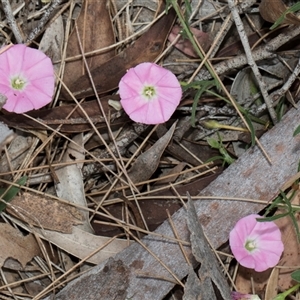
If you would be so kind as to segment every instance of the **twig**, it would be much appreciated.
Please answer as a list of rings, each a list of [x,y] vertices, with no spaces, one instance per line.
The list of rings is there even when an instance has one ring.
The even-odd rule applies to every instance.
[[[4,10],[7,21],[16,39],[17,43],[21,44],[24,40],[23,36],[19,28],[12,11],[11,6],[8,0],[1,0],[3,9]]]
[[[300,26],[295,26],[289,28],[284,32],[280,34],[275,38],[269,41],[267,45],[263,45],[252,52],[252,56],[255,61],[266,59],[270,59],[278,56],[273,52],[290,40],[300,34]],[[214,65],[214,69],[217,74],[221,75],[237,68],[239,68],[247,64],[247,58],[245,54],[243,54],[233,58],[229,60],[224,61]],[[207,70],[201,70],[197,76],[196,79],[200,81],[203,80],[207,80],[212,78],[210,74]]]
[[[286,82],[280,89],[273,92],[270,96],[273,101],[273,105],[279,101],[281,97],[285,94],[294,82],[298,76],[300,72],[300,57],[297,64],[297,65],[294,69],[288,80]]]
[[[61,4],[62,0],[54,0],[51,5],[45,12],[43,16],[40,20],[38,24],[31,32],[28,36],[26,40],[26,43],[29,43],[33,41],[36,37],[42,30],[45,26],[45,25],[48,21],[53,11]],[[6,0],[2,0],[2,2],[4,1],[8,1]]]
[[[253,73],[256,78],[256,79],[261,91],[261,93],[264,99],[270,115],[273,122],[276,125],[277,121],[276,113],[273,107],[272,102],[267,92],[267,88],[262,76],[257,66],[253,57],[247,36],[245,31],[244,26],[240,17],[236,4],[234,0],[228,0],[228,4],[230,9],[240,37],[247,59],[247,61],[252,70]]]

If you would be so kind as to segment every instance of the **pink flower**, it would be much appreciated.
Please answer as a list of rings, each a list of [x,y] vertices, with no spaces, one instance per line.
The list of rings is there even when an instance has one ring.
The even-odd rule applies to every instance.
[[[7,111],[19,113],[23,113],[34,109],[38,109],[46,105],[51,102],[54,91],[54,70],[50,58],[40,51],[26,46],[22,44],[17,44],[9,48],[0,55],[0,93],[4,94],[7,98],[6,104],[2,107]]]
[[[127,73],[122,78],[119,84],[119,90],[122,106],[125,111],[133,121],[146,124],[159,124],[168,121],[176,109],[180,102],[182,94],[182,90],[176,76],[168,70],[153,63],[146,62],[148,63],[142,63],[133,68],[129,69]]]
[[[253,269],[259,273],[275,266],[279,261],[284,248],[281,238],[281,233],[275,222],[257,222],[256,218],[261,218],[259,215],[253,214],[243,218],[238,221],[233,229],[230,233],[229,241],[232,252],[236,259],[242,266]]]

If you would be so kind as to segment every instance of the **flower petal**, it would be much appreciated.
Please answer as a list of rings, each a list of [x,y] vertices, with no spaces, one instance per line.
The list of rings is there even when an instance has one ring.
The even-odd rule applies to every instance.
[[[239,263],[245,267],[252,268],[259,272],[264,271],[269,268],[274,267],[279,261],[284,248],[281,238],[281,233],[275,222],[259,222],[255,219],[262,218],[258,215],[253,214],[240,219],[230,233],[229,238],[230,246],[233,254]],[[255,246],[253,250],[246,249],[246,242],[252,241]]]
[[[6,95],[7,99],[6,104],[2,107],[10,112],[23,113],[33,109],[38,109],[46,105],[51,102],[54,91],[55,82],[53,65],[49,57],[46,56],[43,52],[26,46],[22,44],[18,44],[11,47],[0,55],[0,93]],[[19,87],[12,85],[11,81],[20,78],[26,83]]]
[[[121,99],[121,103],[123,108],[133,121],[148,124],[156,124],[163,123],[170,119],[180,102],[182,94],[182,90],[178,81],[175,75],[169,71],[153,63],[142,63],[131,69],[124,75],[119,84],[119,91]],[[153,96],[148,97],[143,94],[145,87],[152,87],[154,91]]]

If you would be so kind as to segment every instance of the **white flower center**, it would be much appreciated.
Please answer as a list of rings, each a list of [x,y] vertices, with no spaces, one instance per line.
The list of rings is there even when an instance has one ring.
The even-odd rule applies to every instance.
[[[156,91],[154,87],[152,86],[145,86],[142,93],[144,97],[145,96],[149,100],[155,96],[156,95]]]
[[[250,252],[254,251],[257,247],[255,240],[248,240],[247,242],[246,240],[245,246],[246,250],[248,250]]]
[[[22,90],[25,86],[27,82],[26,81],[26,80],[18,76],[11,79],[11,85],[13,89],[18,90]]]

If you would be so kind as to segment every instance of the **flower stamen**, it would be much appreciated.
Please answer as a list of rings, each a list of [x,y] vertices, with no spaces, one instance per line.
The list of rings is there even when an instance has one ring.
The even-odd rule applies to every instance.
[[[13,89],[18,90],[22,90],[24,87],[26,83],[27,82],[23,79],[19,77],[16,77],[11,80],[11,85]]]
[[[254,240],[248,240],[245,245],[245,248],[250,252],[251,252],[257,248],[256,244]]]
[[[143,91],[143,95],[149,99],[149,100],[155,96],[156,94],[155,88],[152,86],[145,86]]]

